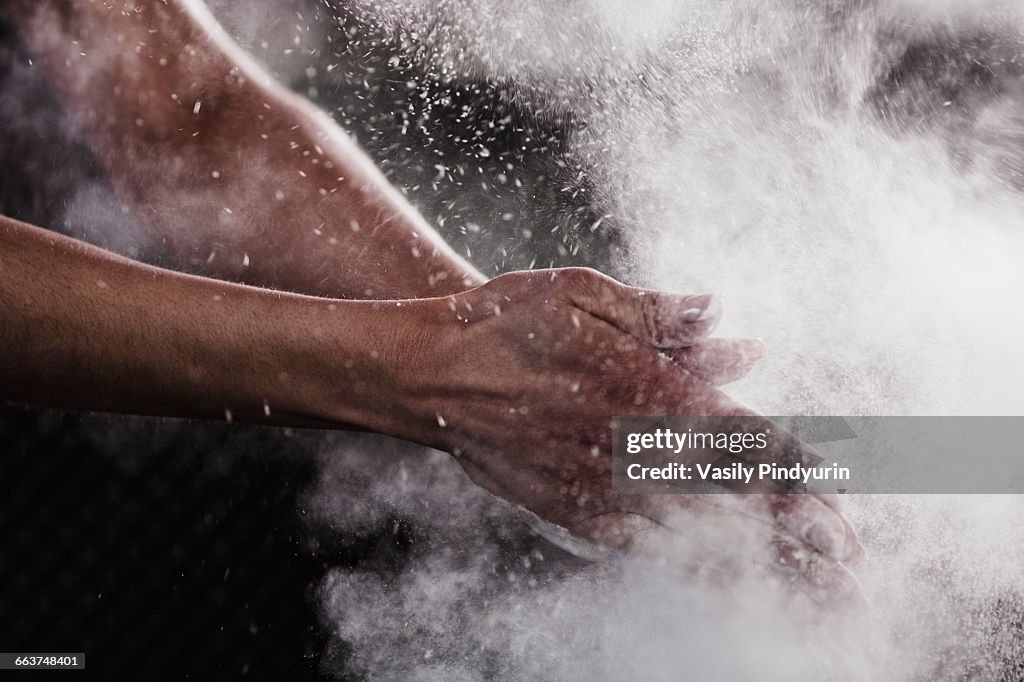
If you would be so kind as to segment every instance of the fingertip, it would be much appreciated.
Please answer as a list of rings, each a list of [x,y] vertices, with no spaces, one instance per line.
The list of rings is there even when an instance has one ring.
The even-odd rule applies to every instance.
[[[702,294],[686,297],[683,302],[684,308],[682,312],[682,320],[687,323],[707,322],[720,318],[723,310],[723,304],[720,296],[713,294]]]
[[[759,361],[767,355],[767,345],[764,339],[759,337],[755,337],[747,340],[748,345],[749,343],[750,352],[753,357],[755,362]]]
[[[659,300],[656,324],[658,331],[654,333],[655,345],[661,348],[680,348],[694,345],[709,336],[721,319],[723,307],[720,297],[712,293],[690,296],[671,296]]]
[[[867,556],[867,552],[853,529],[848,527],[847,529],[844,561],[851,564],[856,564],[862,562]]]
[[[811,525],[804,533],[803,539],[810,545],[826,556],[841,561],[846,550],[845,544],[846,540],[845,533],[839,533],[827,525],[819,522]]]
[[[838,560],[850,564],[857,564],[867,555],[857,536],[856,532],[844,516],[836,508],[826,506],[837,518],[838,528],[832,526],[833,538],[833,551],[831,555]]]
[[[747,372],[751,369],[765,357],[766,353],[766,344],[761,338],[744,338],[735,340],[735,350]]]

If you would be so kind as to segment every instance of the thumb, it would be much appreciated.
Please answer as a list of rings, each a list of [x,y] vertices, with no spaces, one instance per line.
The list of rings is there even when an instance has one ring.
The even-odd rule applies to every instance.
[[[665,350],[666,354],[689,373],[698,379],[714,386],[721,386],[738,380],[746,376],[765,355],[765,344],[761,339],[739,338],[712,338],[684,348]]]
[[[573,305],[657,348],[678,348],[693,345],[709,335],[721,318],[722,306],[719,297],[709,294],[687,295],[627,286],[596,271],[579,268],[571,273],[568,291]]]

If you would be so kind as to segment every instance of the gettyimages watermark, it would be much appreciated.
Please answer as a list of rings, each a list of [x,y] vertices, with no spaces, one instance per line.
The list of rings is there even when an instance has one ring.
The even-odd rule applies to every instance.
[[[753,493],[780,492],[958,494],[1024,494],[1024,417],[616,417],[613,421],[613,489],[619,493]]]

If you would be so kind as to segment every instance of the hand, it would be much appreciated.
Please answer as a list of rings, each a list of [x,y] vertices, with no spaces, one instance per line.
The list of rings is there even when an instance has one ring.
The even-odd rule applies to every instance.
[[[233,418],[272,424],[356,426],[432,445],[455,453],[470,476],[488,490],[583,538],[620,549],[657,555],[669,539],[707,536],[738,544],[738,529],[749,529],[753,545],[773,548],[776,557],[820,585],[842,578],[833,561],[854,558],[860,550],[854,534],[825,499],[809,496],[720,496],[613,495],[610,489],[609,420],[613,415],[649,414],[744,415],[753,414],[683,369],[670,355],[688,363],[707,351],[685,351],[709,333],[719,317],[714,299],[631,289],[586,269],[509,274],[468,292],[444,298],[395,301],[351,301],[316,298],[240,286],[145,266],[0,216],[0,327],[0,390],[13,399],[67,407],[179,416]],[[775,442],[770,455],[783,463],[802,457],[798,443]]]
[[[613,415],[669,415],[750,416],[756,415],[702,380],[728,379],[735,371],[712,371],[709,366],[739,368],[760,354],[757,341],[703,341],[720,319],[720,305],[712,295],[685,296],[628,287],[589,269],[563,269],[508,274],[463,294],[412,303],[424,317],[419,324],[429,331],[429,347],[421,352],[405,408],[418,417],[415,428],[404,436],[454,452],[471,478],[489,491],[578,536],[606,546],[643,553],[657,551],[660,536],[696,532],[698,522],[732,536],[742,532],[767,550],[765,555],[793,566],[816,583],[843,582],[835,562],[856,559],[862,551],[854,533],[830,501],[811,495],[614,495],[611,491],[610,420]],[[777,460],[795,462],[804,455],[797,443],[777,442],[771,453]],[[721,360],[730,353],[714,353],[724,348],[734,350],[732,363]]]

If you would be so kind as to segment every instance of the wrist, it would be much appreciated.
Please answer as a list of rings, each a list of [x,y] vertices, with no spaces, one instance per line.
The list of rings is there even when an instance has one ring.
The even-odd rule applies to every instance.
[[[285,360],[281,367],[271,362],[265,374],[274,387],[275,401],[286,415],[294,415],[299,422],[327,425],[348,425],[428,444],[435,444],[436,418],[429,418],[423,376],[436,358],[437,341],[442,329],[435,312],[439,299],[403,301],[358,301],[302,298],[298,309],[280,317],[275,325],[277,356]]]

